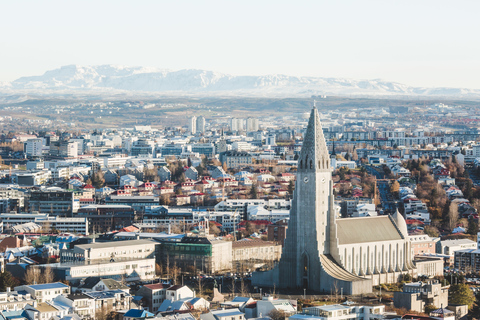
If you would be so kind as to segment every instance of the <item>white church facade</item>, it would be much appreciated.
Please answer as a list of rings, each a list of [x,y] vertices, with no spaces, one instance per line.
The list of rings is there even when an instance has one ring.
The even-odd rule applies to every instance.
[[[372,287],[381,283],[395,283],[403,272],[417,274],[412,259],[406,223],[401,214],[397,213],[391,216],[383,216],[359,218],[339,218],[335,211],[331,163],[317,109],[313,107],[298,162],[296,186],[290,214],[290,219],[285,244],[280,262],[273,270],[253,273],[252,285],[282,288],[304,288],[312,291],[329,293],[342,289],[345,294],[358,294],[372,292]]]

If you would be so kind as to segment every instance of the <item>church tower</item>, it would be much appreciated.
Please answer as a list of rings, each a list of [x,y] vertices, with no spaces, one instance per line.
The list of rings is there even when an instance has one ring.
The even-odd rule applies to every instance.
[[[329,226],[334,220],[334,207],[332,175],[329,156],[318,112],[314,104],[310,117],[298,163],[296,186],[290,214],[290,218],[284,250],[279,265],[279,273],[284,287],[299,288],[307,288],[317,291],[321,290],[320,278],[321,262],[320,255],[328,255],[330,251],[330,230]]]

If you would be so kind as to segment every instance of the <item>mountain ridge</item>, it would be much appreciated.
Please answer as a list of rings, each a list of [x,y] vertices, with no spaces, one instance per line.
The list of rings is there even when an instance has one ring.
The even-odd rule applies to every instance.
[[[326,77],[301,77],[278,74],[258,76],[236,76],[212,71],[197,69],[186,69],[174,71],[166,69],[156,68],[109,65],[90,66],[68,65],[59,68],[47,71],[43,75],[22,77],[11,82],[0,84],[0,90],[5,93],[18,91],[49,92],[53,94],[57,92],[82,91],[113,91],[126,92],[190,94],[207,94],[281,96],[343,95],[380,96],[438,96],[480,98],[480,89],[451,88],[445,87],[436,88],[414,87],[395,82],[378,79],[368,80],[361,80]]]

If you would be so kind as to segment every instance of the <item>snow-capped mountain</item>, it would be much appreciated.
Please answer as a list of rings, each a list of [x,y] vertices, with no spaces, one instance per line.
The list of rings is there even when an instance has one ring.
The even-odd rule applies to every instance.
[[[379,80],[358,80],[334,78],[306,77],[298,77],[283,75],[249,76],[235,76],[209,71],[192,69],[188,70],[173,71],[153,68],[137,67],[126,67],[109,65],[93,66],[84,66],[71,65],[48,71],[39,76],[22,77],[10,83],[0,85],[0,89],[11,91],[23,90],[42,91],[96,91],[115,90],[151,93],[206,94],[235,94],[244,95],[248,94],[270,96],[274,95],[309,96],[318,94],[331,95],[387,95],[414,96],[447,96],[480,97],[480,90],[448,88],[424,88],[412,87],[398,83]]]

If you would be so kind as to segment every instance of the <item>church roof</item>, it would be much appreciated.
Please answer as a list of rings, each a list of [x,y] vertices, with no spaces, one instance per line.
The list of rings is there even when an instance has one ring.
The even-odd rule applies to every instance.
[[[390,218],[389,216],[377,216],[379,217],[357,218],[345,218],[336,220],[338,241],[339,245],[359,243],[373,242],[397,240],[402,240],[402,237]]]

